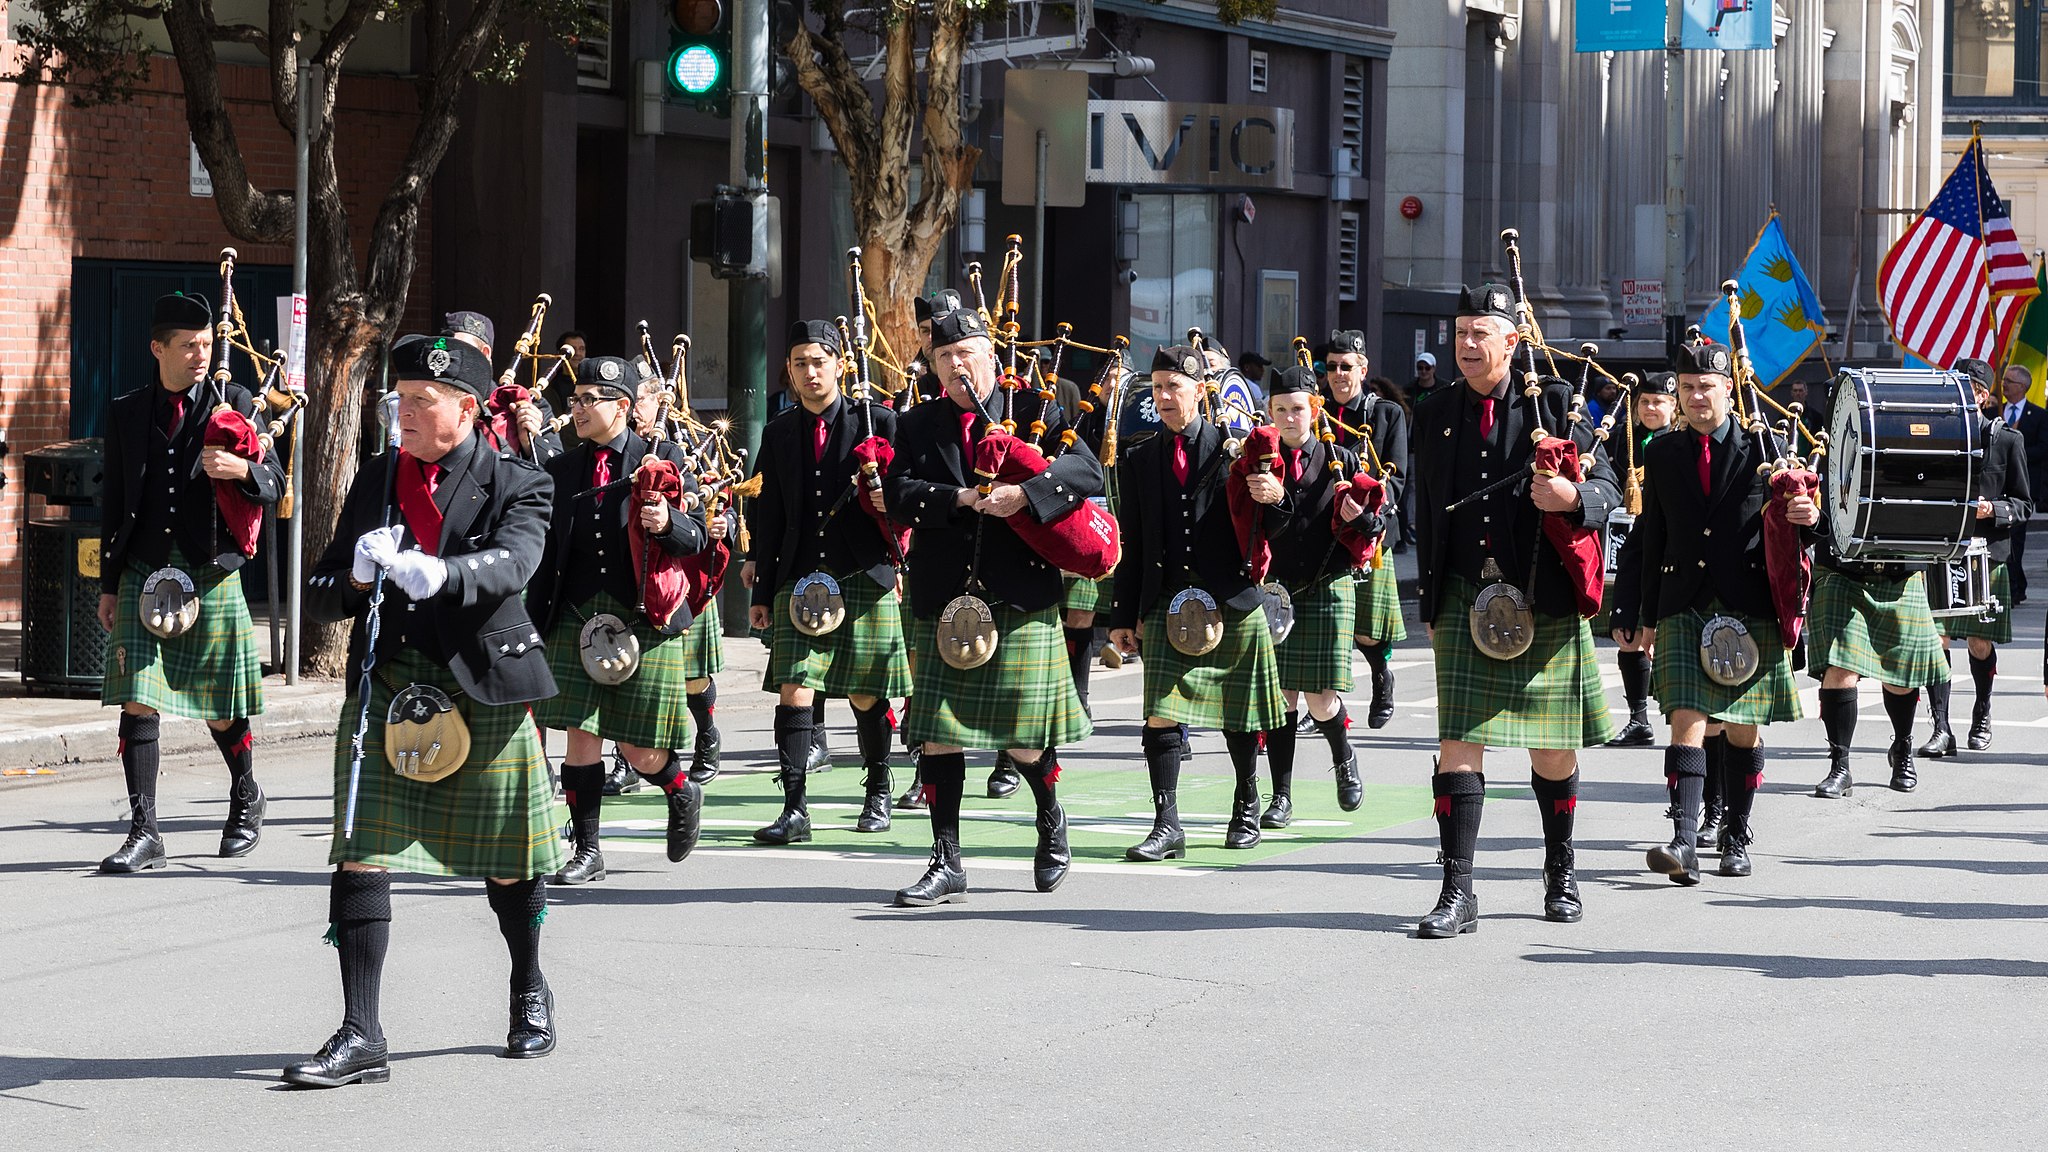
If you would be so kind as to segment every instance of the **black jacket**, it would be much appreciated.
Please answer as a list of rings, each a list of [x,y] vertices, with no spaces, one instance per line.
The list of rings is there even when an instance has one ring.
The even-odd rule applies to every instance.
[[[1032,612],[1059,604],[1063,591],[1063,574],[1032,551],[1003,518],[983,515],[957,505],[959,490],[976,485],[970,462],[965,459],[961,430],[962,409],[944,398],[917,404],[898,418],[894,463],[885,477],[886,502],[893,520],[912,526],[908,579],[912,613],[921,618],[935,617],[951,599],[965,592],[979,523],[981,535],[978,575],[990,599]],[[1028,505],[1017,514],[1044,523],[1057,520],[1104,490],[1103,470],[1085,444],[1078,443],[1055,456],[1047,470],[1021,486]],[[1035,393],[1024,393],[1014,399],[1017,427],[1026,430],[1043,403]],[[1047,415],[1042,444],[1055,447],[1070,421],[1056,404]]]
[[[1269,578],[1296,592],[1328,576],[1349,570],[1351,565],[1349,552],[1336,544],[1332,510],[1337,479],[1327,466],[1333,452],[1341,463],[1346,480],[1359,471],[1358,458],[1352,450],[1310,439],[1304,445],[1301,479],[1288,483],[1286,496],[1280,505],[1281,515],[1269,517],[1266,535],[1273,551]],[[1356,526],[1369,537],[1377,534],[1393,513],[1384,506],[1380,515],[1361,516]]]
[[[2027,401],[2017,422],[2009,423],[2009,427],[2024,438],[2028,476],[2048,474],[2048,410]]]
[[[571,554],[571,533],[575,514],[588,511],[592,497],[575,498],[589,487],[595,445],[579,440],[574,447],[548,461],[545,468],[553,486],[552,510],[542,560],[527,599],[529,614],[544,636],[550,631],[562,606],[560,602],[566,573],[588,559]],[[653,540],[670,555],[693,555],[710,544],[701,508],[691,511],[672,506],[668,533]],[[613,514],[606,521],[618,527],[618,559],[624,562],[625,577],[616,590],[624,593],[633,583],[626,534],[630,523],[637,521],[639,508],[630,498],[630,486],[611,490],[606,505]],[[683,468],[683,452],[670,441],[651,444],[628,429],[614,480],[630,480],[649,451]],[[668,630],[672,635],[687,630],[695,617],[686,603],[677,609]],[[698,490],[696,478],[683,469],[683,487],[686,494]],[[637,597],[621,597],[629,607],[637,604]]]
[[[1458,429],[1466,411],[1462,399],[1469,387],[1462,381],[1436,388],[1419,400],[1415,412],[1413,487],[1411,494],[1416,520],[1420,614],[1425,623],[1436,624],[1439,591],[1451,565],[1450,517],[1445,511],[1456,491]],[[1511,382],[1505,411],[1507,452],[1500,475],[1519,471],[1522,475],[1507,492],[1515,511],[1494,554],[1507,581],[1527,590],[1529,559],[1539,537],[1542,514],[1529,499],[1528,461],[1532,453],[1530,403]],[[1620,499],[1616,479],[1604,453],[1588,450],[1589,429],[1576,438],[1586,481],[1577,486],[1582,507],[1566,514],[1572,524],[1602,528]],[[1533,609],[1554,616],[1577,615],[1576,599],[1555,550],[1546,544],[1536,553],[1538,570]],[[1537,402],[1543,425],[1555,435],[1568,427],[1571,387],[1560,380],[1547,384]]]
[[[194,475],[209,414],[202,410],[216,396],[210,383],[196,386],[188,392],[188,408],[174,436],[166,440],[155,417],[160,386],[154,382],[113,400],[105,444],[102,498],[102,592],[115,596],[140,532],[170,529],[171,538],[189,565],[216,563],[228,571],[238,570],[245,562],[222,519],[211,479],[201,471]],[[253,501],[273,506],[283,491],[284,477],[279,453],[271,450],[262,463],[253,465],[241,488]],[[172,522],[143,524],[139,517],[150,487],[169,484],[174,489]],[[225,388],[226,402],[245,415],[254,415],[254,401],[246,389],[230,382]]]
[[[762,491],[746,507],[752,540],[747,559],[757,570],[750,603],[770,607],[780,586],[821,568],[818,534],[808,510],[829,511],[844,493],[852,492],[825,526],[822,566],[838,579],[865,571],[882,587],[894,587],[895,580],[884,536],[870,513],[863,507],[852,449],[866,436],[859,404],[843,395],[826,414],[832,421],[815,488],[806,489],[812,466],[811,414],[799,404],[787,409],[768,422],[762,433],[756,474],[763,478]],[[896,443],[898,415],[881,403],[871,405],[874,434]]]
[[[1990,557],[1994,563],[2004,563],[2010,560],[2012,530],[2032,517],[2034,507],[2030,487],[2029,443],[2022,434],[1998,420],[1986,419],[1980,425],[1979,438],[1984,447],[1984,454],[1977,474],[1977,498],[1992,503],[1992,517],[1974,520],[1973,534],[1986,540]],[[2043,429],[2043,436],[2048,439],[2048,429]]]
[[[387,580],[385,591],[383,636],[391,636],[392,613],[424,615],[462,691],[483,705],[503,705],[549,698],[558,691],[542,651],[540,634],[527,612],[522,596],[540,567],[552,504],[552,482],[540,468],[515,457],[499,456],[474,433],[466,462],[439,483],[435,500],[445,513],[439,555],[447,564],[447,583],[433,599],[415,604]],[[364,657],[369,592],[355,589],[350,580],[356,540],[385,523],[387,464],[378,458],[359,472],[346,498],[332,539],[309,577],[305,610],[310,618],[321,623],[353,619],[349,655],[353,675]]]
[[[1730,423],[1725,439],[1714,442],[1712,458],[1713,496],[1703,497],[1698,480],[1699,436],[1684,430],[1654,438],[1640,461],[1645,470],[1643,509],[1623,550],[1616,577],[1611,627],[1622,630],[1654,627],[1659,620],[1691,610],[1704,611],[1715,597],[1732,609],[1763,618],[1775,617],[1763,543],[1764,511],[1769,495],[1768,480],[1758,474],[1759,457],[1755,439]]]
[[[1174,434],[1163,431],[1134,447],[1119,461],[1117,515],[1125,553],[1116,571],[1110,628],[1134,628],[1162,597],[1170,597],[1183,588],[1178,571],[1168,571],[1169,532],[1192,532],[1195,582],[1219,602],[1242,611],[1258,605],[1256,590],[1245,576],[1243,555],[1229,511],[1225,485],[1231,460],[1224,450],[1222,430],[1203,420],[1188,424],[1190,480],[1194,484],[1192,509],[1181,509],[1183,489],[1172,473]],[[1264,523],[1268,536],[1288,531],[1290,518],[1285,504],[1266,506]],[[1174,516],[1176,510],[1193,512],[1191,517]]]
[[[1409,414],[1398,404],[1363,388],[1350,406],[1339,405],[1332,399],[1327,400],[1331,416],[1345,426],[1369,432],[1374,452],[1368,453],[1364,446],[1364,438],[1341,427],[1334,428],[1337,445],[1353,450],[1369,467],[1375,454],[1383,468],[1371,470],[1375,479],[1382,480],[1390,513],[1406,498],[1410,480],[1411,443]],[[1381,476],[1387,464],[1394,466],[1391,475]]]

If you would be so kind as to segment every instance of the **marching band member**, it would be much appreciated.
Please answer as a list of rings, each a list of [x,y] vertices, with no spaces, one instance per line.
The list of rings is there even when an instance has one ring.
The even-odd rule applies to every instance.
[[[1035,391],[998,392],[998,365],[986,326],[976,309],[961,307],[932,316],[932,364],[945,387],[945,400],[920,403],[901,417],[885,484],[887,514],[913,528],[907,578],[918,686],[906,704],[905,736],[922,744],[921,772],[926,786],[934,845],[927,871],[917,882],[895,894],[898,905],[925,906],[964,898],[968,886],[960,857],[960,813],[966,749],[1005,750],[1032,792],[1036,809],[1035,887],[1047,893],[1062,883],[1070,863],[1066,817],[1057,799],[1058,748],[1085,739],[1093,729],[1066,672],[1058,612],[1063,590],[1061,572],[1027,546],[1011,523],[1021,517],[1049,524],[1102,490],[1102,469],[1085,445],[1077,443],[1053,458],[1048,468],[1026,482],[979,489],[973,457],[995,421],[1008,416],[1019,428],[1043,420],[1048,444],[1069,426],[1064,412],[1046,410]],[[963,668],[943,657],[941,630],[955,627],[983,628],[980,664]]]
[[[1976,695],[1966,746],[1974,752],[1989,748],[1991,741],[1990,716],[1993,682],[1997,668],[1997,645],[2012,642],[2009,572],[2012,529],[2030,518],[2033,511],[2025,442],[2020,432],[2007,426],[1993,405],[1991,365],[1980,359],[1963,359],[1955,365],[1971,379],[1975,401],[1981,414],[1978,439],[1983,446],[1982,465],[1973,471],[1978,489],[1972,535],[1985,539],[1992,564],[1992,591],[2000,605],[1991,619],[1949,615],[1937,619],[1945,660],[1951,639],[1963,638],[1967,641],[1969,664]],[[1949,723],[1950,682],[1929,683],[1926,693],[1935,730],[1918,753],[1934,759],[1956,754],[1956,742]],[[1946,566],[1936,565],[1929,570],[1934,576],[1945,576]]]
[[[1462,294],[1453,346],[1463,385],[1440,388],[1418,401],[1415,432],[1420,615],[1430,629],[1436,668],[1440,756],[1433,782],[1444,863],[1443,887],[1436,907],[1419,922],[1419,936],[1441,939],[1477,929],[1472,867],[1485,793],[1485,747],[1528,748],[1545,843],[1544,918],[1567,923],[1583,918],[1571,844],[1578,790],[1577,752],[1612,736],[1590,630],[1579,611],[1583,590],[1544,531],[1545,516],[1574,529],[1603,524],[1620,497],[1611,470],[1598,452],[1582,458],[1583,482],[1535,474],[1531,433],[1536,424],[1560,431],[1568,426],[1571,388],[1554,380],[1530,403],[1512,379],[1511,359],[1519,343],[1513,297],[1508,288],[1490,282]],[[1480,647],[1481,634],[1495,639],[1495,648]],[[1597,600],[1597,559],[1590,577]]]
[[[477,428],[477,413],[493,386],[489,361],[461,340],[411,337],[392,348],[399,442],[385,463],[360,471],[345,500],[334,537],[309,577],[307,612],[318,623],[353,620],[348,666],[369,672],[353,682],[336,733],[330,934],[339,949],[344,1023],[315,1055],[283,1070],[286,1083],[324,1087],[389,1079],[388,1050],[379,1018],[380,985],[391,920],[389,870],[487,878],[486,893],[511,957],[511,1021],[503,1056],[543,1057],[555,1049],[554,1002],[539,961],[541,925],[546,915],[546,877],[561,866],[561,846],[547,761],[528,706],[556,693],[541,639],[521,599],[541,563],[553,494],[548,475],[529,462],[489,450]],[[383,722],[396,695],[406,701],[395,720]],[[367,712],[357,692],[368,682]]]
[[[1382,485],[1391,524],[1406,493],[1410,468],[1409,416],[1398,403],[1377,395],[1365,386],[1369,363],[1365,351],[1365,334],[1358,330],[1332,331],[1326,355],[1324,386],[1339,445],[1351,449],[1370,467],[1376,459],[1384,468],[1371,470]],[[1355,640],[1372,673],[1372,695],[1366,723],[1377,730],[1392,719],[1395,679],[1388,663],[1392,647],[1407,637],[1398,590],[1398,574],[1391,565],[1379,564],[1357,569]],[[1348,726],[1348,715],[1338,717]]]
[[[561,778],[576,851],[555,878],[559,884],[581,884],[607,877],[599,840],[604,777],[603,740],[617,741],[622,758],[667,796],[667,856],[678,863],[695,847],[699,832],[703,789],[685,774],[675,752],[690,736],[687,714],[673,707],[688,678],[684,661],[693,613],[678,589],[657,584],[658,555],[692,555],[710,544],[702,514],[657,492],[642,496],[642,465],[651,458],[671,465],[672,495],[688,499],[699,487],[674,443],[643,440],[630,426],[629,413],[636,396],[639,371],[623,358],[589,357],[568,401],[579,443],[545,465],[554,489],[547,545],[529,597],[528,611],[541,633],[558,693],[535,706],[536,723],[568,735]],[[637,556],[628,538],[638,535],[645,555]],[[635,658],[620,660],[620,645],[629,643]]]
[[[1627,481],[1631,455],[1636,469],[1645,468],[1649,443],[1673,428],[1678,412],[1678,386],[1675,374],[1668,372],[1646,372],[1633,395],[1634,442],[1631,446],[1624,435],[1611,436],[1603,445],[1615,476]],[[1617,661],[1630,719],[1609,743],[1608,747],[1646,747],[1655,744],[1656,735],[1647,715],[1655,636],[1654,630],[1646,627],[1613,628],[1618,646]],[[1707,808],[1710,814],[1719,808],[1713,773],[1709,773]],[[1623,549],[1635,548],[1624,540]]]
[[[1277,664],[1258,588],[1245,573],[1245,555],[1225,495],[1228,461],[1223,430],[1200,415],[1205,365],[1194,348],[1161,347],[1151,366],[1152,398],[1163,430],[1130,451],[1119,465],[1117,518],[1128,553],[1116,569],[1109,641],[1128,655],[1143,642],[1143,746],[1155,805],[1155,827],[1125,855],[1136,862],[1184,857],[1187,842],[1178,814],[1181,724],[1222,729],[1237,783],[1225,848],[1250,848],[1260,841],[1257,762],[1261,734],[1278,726],[1285,715]],[[1280,476],[1262,471],[1243,480],[1251,501],[1263,506],[1266,531],[1282,530],[1288,518]]]
[[[229,808],[217,854],[237,858],[253,850],[260,837],[267,802],[254,777],[250,717],[263,712],[261,658],[238,572],[248,557],[239,549],[228,515],[255,516],[279,499],[285,478],[275,453],[256,461],[215,442],[209,400],[251,417],[256,407],[248,390],[229,382],[217,391],[206,385],[213,356],[213,317],[208,300],[177,292],[155,300],[149,348],[158,365],[155,381],[112,401],[105,446],[99,622],[108,632],[101,702],[121,707],[117,733],[132,820],[123,845],[99,865],[102,873],[127,874],[166,866],[156,809],[161,713],[205,720],[230,773]],[[176,585],[184,592],[183,628],[149,625],[172,614],[152,611],[143,601],[152,584]]]
[[[510,407],[513,435],[509,437],[512,442],[499,445],[500,450],[525,456],[529,459],[543,464],[561,455],[564,449],[560,433],[554,427],[555,413],[544,396],[535,393],[528,399],[515,402]],[[480,351],[488,362],[492,358],[495,330],[490,318],[473,311],[457,311],[445,314],[439,335],[454,338]]]
[[[763,844],[788,844],[811,840],[806,784],[824,695],[845,696],[854,709],[865,796],[856,831],[877,833],[891,827],[890,751],[895,717],[888,701],[911,691],[889,545],[875,519],[859,507],[858,462],[853,451],[864,435],[860,403],[840,390],[844,353],[838,328],[831,321],[807,320],[791,326],[786,368],[796,402],[764,427],[756,471],[764,486],[751,505],[752,539],[740,579],[752,592],[749,625],[772,633],[763,689],[779,693],[774,723],[784,807],[775,821],[753,834]],[[871,407],[873,434],[893,441],[897,416],[885,406]]]
[[[1269,578],[1289,590],[1294,615],[1292,628],[1276,649],[1279,683],[1287,711],[1282,723],[1265,732],[1273,782],[1271,802],[1259,820],[1261,828],[1282,829],[1292,821],[1291,785],[1297,734],[1297,701],[1305,695],[1308,714],[1330,745],[1340,807],[1355,811],[1362,803],[1362,787],[1341,693],[1352,689],[1351,629],[1355,616],[1354,554],[1337,537],[1338,516],[1367,541],[1377,537],[1388,513],[1383,508],[1368,513],[1358,502],[1337,500],[1337,485],[1360,472],[1358,457],[1350,449],[1321,442],[1315,434],[1317,385],[1311,369],[1294,365],[1270,375],[1267,412],[1283,447],[1286,520],[1270,534],[1273,559]]]
[[[1665,758],[1674,824],[1673,840],[1648,851],[1649,867],[1683,886],[1700,881],[1698,850],[1708,766],[1708,724],[1722,725],[1725,811],[1719,839],[1722,876],[1749,876],[1750,813],[1763,773],[1762,724],[1800,719],[1801,711],[1790,658],[1777,617],[1765,555],[1765,509],[1772,497],[1763,446],[1730,415],[1735,368],[1727,345],[1705,343],[1680,347],[1674,364],[1677,391],[1683,410],[1684,429],[1656,437],[1644,449],[1643,511],[1627,543],[1635,555],[1616,586],[1611,626],[1619,643],[1653,628],[1666,658],[1655,663],[1655,694],[1671,723],[1671,740]],[[1814,500],[1800,495],[1787,504],[1786,522],[1811,530],[1820,521]]]

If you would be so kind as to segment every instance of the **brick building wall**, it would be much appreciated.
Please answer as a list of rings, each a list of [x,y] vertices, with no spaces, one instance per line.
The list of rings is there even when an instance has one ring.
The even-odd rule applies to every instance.
[[[22,522],[45,514],[40,498],[26,498],[20,454],[69,437],[73,259],[216,262],[222,246],[234,245],[244,265],[291,265],[289,245],[256,245],[236,240],[225,230],[212,199],[190,194],[190,146],[177,71],[168,57],[158,57],[132,101],[117,106],[79,107],[63,89],[0,81],[0,425],[12,447],[2,466],[9,482],[0,492],[0,620],[18,619],[21,586],[18,550]],[[394,77],[346,76],[340,86],[337,131],[343,189],[360,259],[367,247],[366,234],[415,129],[414,90],[409,81]],[[290,190],[295,180],[293,141],[271,112],[266,72],[259,68],[223,65],[220,80],[253,183],[260,188]],[[431,211],[423,211],[417,243],[420,254],[404,327],[418,331],[427,324]],[[21,51],[16,43],[0,40],[0,77],[19,71]],[[245,313],[270,304],[249,299]],[[131,336],[146,343],[146,330]]]

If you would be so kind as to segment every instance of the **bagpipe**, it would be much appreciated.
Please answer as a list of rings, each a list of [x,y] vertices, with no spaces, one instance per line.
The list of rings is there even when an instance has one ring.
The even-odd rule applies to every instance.
[[[847,250],[849,288],[852,306],[852,321],[843,315],[835,318],[854,385],[852,392],[860,411],[862,438],[851,451],[858,465],[857,480],[862,506],[881,532],[890,564],[899,574],[903,569],[909,530],[896,524],[875,507],[875,498],[882,490],[881,474],[893,463],[894,455],[890,441],[876,434],[873,413],[875,386],[872,373],[869,316],[871,309],[865,291],[861,248],[856,246]],[[913,383],[904,393],[914,399],[917,393]]]
[[[222,303],[215,327],[216,362],[208,381],[211,398],[204,442],[207,447],[223,448],[254,463],[261,463],[297,426],[308,401],[304,389],[286,386],[284,355],[280,352],[266,353],[255,346],[235,294],[233,280],[238,253],[232,246],[221,250]],[[216,480],[213,485],[223,518],[243,556],[254,556],[262,515],[261,506],[249,499],[235,482]],[[261,375],[252,416],[245,417],[226,402],[226,385],[232,381],[231,355],[238,350],[245,354]],[[286,479],[277,513],[280,519],[292,516],[290,456],[288,452]]]
[[[519,443],[525,438],[517,423],[517,404],[537,402],[560,373],[566,371],[571,389],[577,381],[572,363],[573,350],[566,344],[547,354],[540,351],[541,332],[553,297],[544,292],[536,294],[527,325],[515,342],[512,357],[480,411],[477,423],[494,449],[501,450],[514,445],[527,459],[538,462],[538,443]],[[572,419],[566,410],[542,429],[559,433]],[[520,368],[527,369],[527,383],[519,383]]]
[[[634,503],[647,506],[663,498],[680,511],[703,507],[707,525],[725,515],[732,516],[738,531],[716,534],[707,548],[689,556],[673,556],[650,546],[635,517],[629,537],[637,571],[642,574],[643,609],[658,628],[666,625],[678,603],[688,603],[693,614],[701,611],[723,586],[733,552],[728,535],[746,547],[746,528],[735,498],[758,495],[762,481],[746,477],[746,451],[730,442],[730,422],[721,418],[707,423],[697,418],[688,401],[687,355],[692,343],[686,334],[675,335],[666,365],[654,346],[645,320],[638,325],[643,355],[651,375],[662,383],[658,413],[640,432],[651,441],[668,440],[682,449],[684,460],[680,466],[650,451],[631,478]],[[685,494],[684,474],[696,478],[697,491]]]
[[[1324,445],[1329,470],[1334,479],[1332,510],[1332,548],[1343,548],[1353,569],[1382,567],[1385,562],[1384,525],[1369,533],[1365,526],[1380,517],[1386,505],[1385,480],[1394,474],[1394,463],[1382,459],[1374,442],[1371,427],[1355,431],[1364,450],[1360,455],[1362,470],[1345,477],[1343,463],[1336,450],[1337,429],[1344,426],[1330,413],[1328,399],[1319,392],[1314,398],[1316,439]],[[1291,344],[1298,367],[1313,371],[1313,359],[1306,337],[1296,336]]]

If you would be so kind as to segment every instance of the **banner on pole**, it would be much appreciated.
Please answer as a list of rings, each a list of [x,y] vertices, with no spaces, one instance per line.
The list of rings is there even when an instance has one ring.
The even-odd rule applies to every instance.
[[[1774,48],[1774,0],[1683,0],[1681,46],[1686,49],[1767,50]]]
[[[282,351],[284,363],[281,375],[286,387],[295,392],[304,392],[306,387],[305,366],[306,339],[308,319],[308,303],[306,295],[294,294],[277,298],[278,329],[282,336]]]
[[[1657,50],[1665,48],[1666,0],[1577,0],[1575,16],[1575,52]]]

